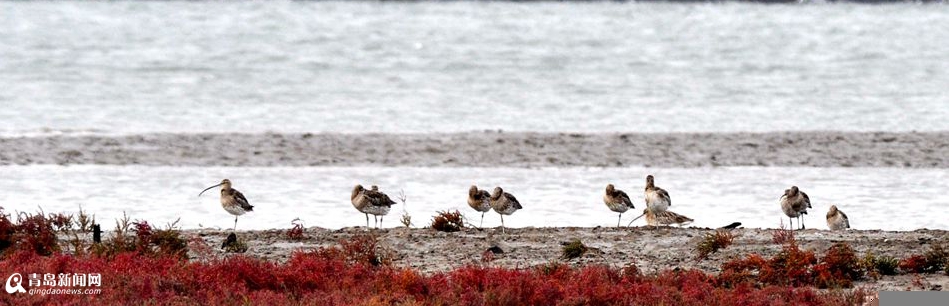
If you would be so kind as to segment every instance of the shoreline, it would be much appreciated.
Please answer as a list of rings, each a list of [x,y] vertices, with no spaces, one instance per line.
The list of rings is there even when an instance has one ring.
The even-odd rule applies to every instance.
[[[428,167],[626,167],[631,166],[684,168],[730,166],[803,167],[872,167],[949,168],[949,132],[826,132],[712,133],[547,133],[525,132],[476,132],[436,134],[342,134],[338,133],[264,134],[171,134],[163,133],[119,136],[72,136],[0,137],[0,165],[77,165],[84,164],[107,165],[271,167],[280,166],[405,166]]]
[[[744,257],[753,253],[768,257],[780,252],[781,246],[771,242],[774,229],[751,229],[739,228],[731,231],[735,236],[733,244],[703,260],[696,260],[695,247],[704,235],[714,230],[709,228],[641,227],[582,227],[508,228],[505,236],[496,228],[466,228],[454,233],[438,232],[429,228],[401,228],[369,230],[363,227],[352,227],[335,230],[311,227],[304,229],[302,240],[292,240],[287,237],[287,228],[258,231],[237,231],[238,236],[249,248],[244,255],[284,263],[294,251],[337,246],[339,241],[367,234],[378,235],[381,252],[390,254],[394,266],[414,269],[424,273],[437,273],[468,265],[482,265],[482,254],[493,246],[500,247],[503,253],[493,255],[495,259],[486,265],[497,267],[522,269],[554,262],[566,263],[573,266],[604,265],[619,269],[632,264],[645,274],[674,269],[696,269],[711,273],[719,273],[722,264],[727,261]],[[919,230],[902,232],[874,230],[832,231],[809,229],[794,232],[801,249],[814,251],[819,258],[836,242],[848,243],[860,259],[869,251],[878,256],[887,255],[899,259],[926,252],[932,245],[949,243],[949,230]],[[914,274],[884,276],[877,280],[865,279],[855,283],[855,287],[864,287],[876,290],[949,290],[949,277],[943,273],[919,274],[921,281],[914,284]],[[220,246],[230,231],[199,229],[181,231],[185,237],[199,237],[219,256],[235,256],[221,251]],[[577,239],[593,250],[575,260],[560,259],[562,243]],[[192,254],[191,260],[203,260]]]

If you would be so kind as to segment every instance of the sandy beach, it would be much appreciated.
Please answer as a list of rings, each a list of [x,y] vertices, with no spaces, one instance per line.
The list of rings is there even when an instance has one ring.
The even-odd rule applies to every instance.
[[[394,265],[413,268],[426,273],[445,271],[464,265],[486,265],[509,268],[526,268],[552,262],[564,262],[576,266],[598,264],[621,268],[631,264],[635,265],[645,274],[670,269],[698,269],[713,273],[718,273],[723,262],[755,253],[769,257],[780,251],[780,246],[771,242],[773,230],[739,228],[732,231],[736,237],[732,245],[702,260],[696,260],[695,247],[706,232],[713,231],[707,228],[639,227],[620,228],[606,227],[586,228],[564,227],[536,228],[508,228],[505,236],[496,228],[479,229],[468,228],[460,232],[447,233],[425,228],[399,228],[368,231],[365,227],[353,227],[334,230],[313,227],[305,229],[303,240],[289,240],[285,230],[241,231],[237,234],[249,247],[246,255],[280,262],[286,260],[294,250],[309,250],[337,245],[340,240],[367,234],[379,235],[381,252],[390,254]],[[801,248],[815,251],[819,259],[833,243],[847,242],[860,258],[870,251],[877,256],[886,255],[901,258],[924,253],[931,245],[948,242],[949,232],[940,230],[923,230],[900,232],[872,230],[864,231],[853,230],[836,232],[809,229],[795,232]],[[914,275],[884,276],[878,280],[862,280],[855,285],[878,290],[949,290],[949,275],[939,274],[920,274],[920,283],[914,284]],[[185,236],[200,237],[220,256],[234,256],[220,250],[220,245],[229,232],[216,230],[185,230]],[[579,239],[593,250],[578,259],[568,260],[561,258],[561,243]],[[504,252],[496,255],[491,263],[482,263],[482,254],[495,245]],[[192,254],[192,260],[202,260],[197,255]]]
[[[152,134],[121,136],[61,136],[0,138],[0,165],[57,164],[61,165],[88,164],[170,166],[372,166],[471,167],[550,167],[573,166],[610,167],[636,166],[659,167],[757,166],[861,167],[949,168],[949,133],[831,132],[716,133],[620,133],[608,134],[472,132],[449,134]]]

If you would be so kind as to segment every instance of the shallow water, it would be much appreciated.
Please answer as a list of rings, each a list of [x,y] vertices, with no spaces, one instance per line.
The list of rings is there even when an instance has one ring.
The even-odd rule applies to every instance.
[[[879,130],[949,130],[949,90],[949,27],[935,26],[949,19],[945,5],[893,4],[760,5],[750,4],[430,2],[414,3],[347,2],[97,2],[0,2],[0,135],[174,132],[441,132],[498,129],[513,131],[632,131],[655,132],[694,131]]]
[[[944,191],[949,172],[938,169],[857,168],[795,168],[761,167],[668,169],[642,168],[450,168],[372,167],[268,168],[101,166],[10,166],[0,178],[0,205],[9,213],[17,211],[75,212],[81,206],[109,229],[124,210],[133,218],[163,224],[179,219],[185,228],[210,227],[230,228],[234,219],[220,207],[216,191],[197,198],[199,191],[227,176],[255,207],[254,212],[242,216],[238,224],[239,229],[288,228],[293,218],[302,218],[307,226],[334,228],[365,225],[365,217],[353,208],[349,200],[350,189],[357,183],[378,185],[394,199],[402,188],[407,196],[407,207],[396,205],[383,224],[387,227],[397,226],[402,209],[408,209],[416,226],[427,226],[436,210],[459,209],[470,221],[479,222],[480,216],[466,206],[467,187],[473,183],[488,189],[500,185],[519,199],[525,208],[504,219],[507,226],[614,226],[618,217],[602,204],[603,187],[611,182],[629,193],[639,211],[644,207],[641,193],[645,174],[655,174],[657,184],[670,192],[673,203],[672,210],[695,219],[694,227],[719,227],[738,220],[748,227],[777,227],[788,219],[779,210],[778,199],[784,189],[795,183],[812,198],[813,210],[804,223],[810,228],[826,229],[823,215],[833,203],[850,216],[852,228],[862,229],[911,230],[920,228],[949,229],[945,213],[949,197]],[[492,228],[501,224],[497,213],[489,212],[485,217],[484,226]],[[623,215],[623,225],[639,214],[630,211]],[[641,218],[634,224],[645,225]]]

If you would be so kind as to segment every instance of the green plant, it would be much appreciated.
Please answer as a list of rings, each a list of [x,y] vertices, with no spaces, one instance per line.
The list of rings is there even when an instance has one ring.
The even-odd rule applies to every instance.
[[[713,232],[707,233],[699,243],[696,248],[697,255],[697,259],[700,260],[706,259],[709,255],[727,247],[733,242],[734,236],[730,231],[724,230],[717,230]]]
[[[562,248],[562,253],[561,257],[568,260],[581,257],[583,255],[590,249],[582,243],[578,238],[564,244]]]
[[[869,252],[863,257],[862,264],[867,273],[871,275],[875,273],[881,275],[896,275],[899,264],[899,260],[891,256],[877,256],[870,252]]]

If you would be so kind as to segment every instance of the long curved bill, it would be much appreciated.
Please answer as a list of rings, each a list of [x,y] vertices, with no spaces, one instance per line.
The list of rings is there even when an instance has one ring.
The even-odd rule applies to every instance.
[[[646,214],[644,213],[639,216],[635,218],[632,221],[631,220],[627,226],[628,227],[635,221],[644,216]]]
[[[200,197],[204,192],[208,190],[222,185],[224,183],[221,183],[214,185],[207,188],[200,192],[198,196]]]

